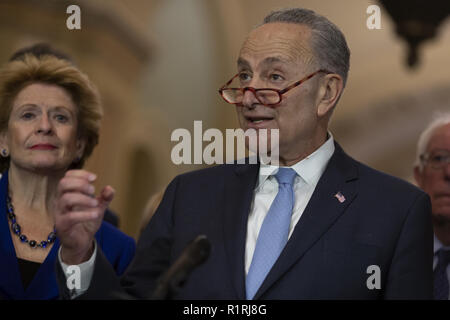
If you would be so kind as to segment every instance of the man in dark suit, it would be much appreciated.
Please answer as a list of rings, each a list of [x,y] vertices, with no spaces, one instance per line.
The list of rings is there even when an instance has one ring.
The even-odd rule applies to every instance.
[[[245,40],[238,59],[238,75],[221,88],[220,93],[227,102],[235,104],[242,129],[279,129],[279,168],[270,164],[227,164],[178,176],[169,185],[159,208],[141,236],[134,261],[122,279],[118,280],[92,238],[96,224],[113,193],[107,187],[97,202],[91,204],[90,173],[83,171],[69,172],[60,184],[59,212],[56,218],[56,226],[62,245],[61,262],[68,264],[82,264],[87,285],[79,291],[69,292],[65,286],[65,277],[60,268],[60,280],[63,297],[72,298],[83,293],[84,298],[111,298],[129,295],[140,298],[149,298],[156,287],[158,279],[178,258],[187,244],[199,234],[205,234],[211,242],[211,252],[208,260],[193,271],[181,289],[173,294],[172,298],[181,299],[427,299],[432,297],[432,233],[429,197],[417,188],[401,180],[376,171],[350,158],[334,140],[328,129],[330,117],[346,83],[350,54],[344,37],[336,26],[323,17],[305,9],[291,9],[272,13]]]

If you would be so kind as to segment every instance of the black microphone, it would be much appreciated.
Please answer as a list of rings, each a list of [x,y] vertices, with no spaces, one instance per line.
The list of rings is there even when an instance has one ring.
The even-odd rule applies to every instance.
[[[162,300],[171,299],[174,294],[183,286],[191,272],[198,266],[204,263],[208,258],[210,253],[211,247],[210,241],[208,239],[205,235],[200,235],[188,244],[179,257],[159,280],[156,288],[152,295],[151,299],[156,300]]]

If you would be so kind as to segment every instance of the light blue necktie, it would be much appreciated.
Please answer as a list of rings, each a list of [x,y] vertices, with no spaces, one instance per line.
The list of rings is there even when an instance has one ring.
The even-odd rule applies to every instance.
[[[259,288],[282,251],[287,242],[288,238],[289,230],[294,202],[294,198],[293,183],[297,173],[293,169],[287,168],[279,168],[278,172],[275,176],[279,184],[279,190],[262,224],[258,237],[251,264],[246,279],[246,291],[247,299],[252,299]]]

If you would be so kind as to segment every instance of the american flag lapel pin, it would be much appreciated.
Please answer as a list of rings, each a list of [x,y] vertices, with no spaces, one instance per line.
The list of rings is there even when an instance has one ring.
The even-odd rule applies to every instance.
[[[346,199],[344,195],[340,192],[336,193],[334,197],[338,199],[337,200],[341,203],[343,203]]]

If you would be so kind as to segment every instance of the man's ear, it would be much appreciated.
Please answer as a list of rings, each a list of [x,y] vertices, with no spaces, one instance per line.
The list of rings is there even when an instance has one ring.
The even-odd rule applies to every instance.
[[[318,94],[317,109],[317,113],[318,117],[322,117],[328,115],[332,110],[337,103],[342,93],[343,89],[343,80],[341,76],[333,73],[334,74],[328,74],[324,77],[320,83],[320,86]]]
[[[421,171],[419,166],[415,166],[414,169],[414,177],[416,182],[419,187],[423,189],[423,168],[422,171]]]

